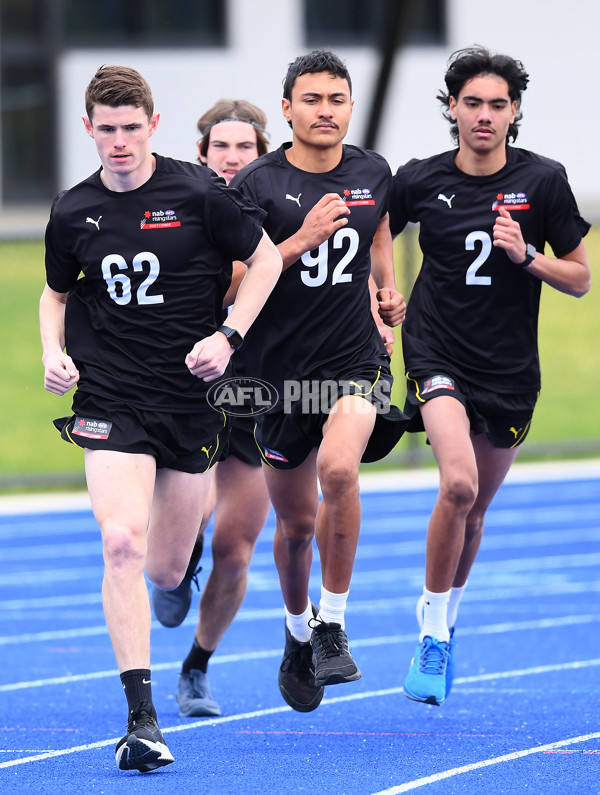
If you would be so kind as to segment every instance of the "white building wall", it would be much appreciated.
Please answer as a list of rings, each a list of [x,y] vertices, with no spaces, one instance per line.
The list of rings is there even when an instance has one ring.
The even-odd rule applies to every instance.
[[[443,120],[435,94],[442,87],[447,57],[454,50],[476,42],[521,59],[532,78],[523,100],[524,119],[517,144],[564,162],[582,211],[594,222],[600,222],[600,177],[597,139],[600,126],[600,104],[595,97],[599,73],[598,38],[600,7],[598,0],[523,0],[508,5],[477,0],[448,0],[448,45],[442,48],[408,48],[397,58],[377,148],[394,169],[411,157],[423,157],[451,147],[447,121]],[[230,44],[226,49],[132,50],[70,51],[60,64],[60,187],[69,187],[96,169],[98,163],[93,142],[85,134],[81,120],[85,87],[99,64],[121,63],[136,67],[150,81],[161,120],[154,141],[155,150],[181,159],[196,159],[196,122],[201,113],[221,97],[244,97],[256,103],[267,112],[273,148],[291,136],[281,116],[282,81],[290,61],[307,50],[303,37],[302,0],[228,0]],[[361,144],[379,64],[377,52],[364,48],[334,48],[347,64],[353,80],[355,112],[347,142]]]

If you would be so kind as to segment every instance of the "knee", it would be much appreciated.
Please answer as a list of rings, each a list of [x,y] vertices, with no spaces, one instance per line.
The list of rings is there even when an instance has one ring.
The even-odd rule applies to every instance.
[[[102,528],[104,561],[107,569],[117,572],[130,572],[136,570],[143,570],[146,553],[146,539],[145,532],[137,531],[126,524],[108,522]]]
[[[276,521],[275,545],[283,544],[296,550],[303,547],[312,545],[315,529],[316,513],[308,511],[304,512],[299,511],[286,514],[276,514]]]
[[[330,500],[344,500],[351,496],[359,491],[358,480],[359,463],[349,461],[331,456],[326,456],[318,461],[318,474],[323,497]]]
[[[233,580],[245,574],[249,566],[252,556],[254,545],[238,539],[237,543],[224,543],[215,537],[212,546],[213,568],[229,578]]]
[[[455,472],[448,478],[442,477],[440,485],[440,499],[448,509],[454,513],[466,513],[471,510],[477,497],[477,481],[475,477],[471,477],[469,473]]]

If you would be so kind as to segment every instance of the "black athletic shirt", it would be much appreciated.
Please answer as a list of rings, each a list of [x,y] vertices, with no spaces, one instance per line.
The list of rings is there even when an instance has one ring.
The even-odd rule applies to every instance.
[[[344,144],[341,161],[335,169],[325,173],[311,173],[299,169],[288,162],[284,152],[291,144],[285,144],[277,150],[258,158],[239,172],[231,182],[251,201],[268,212],[263,226],[276,245],[297,232],[309,211],[326,193],[336,193],[346,200],[351,210],[348,224],[335,232],[319,249],[306,253],[283,273],[246,339],[245,354],[248,375],[263,378],[278,389],[280,397],[284,380],[322,380],[336,377],[338,373],[365,361],[373,364],[390,362],[371,313],[368,283],[370,272],[370,248],[379,223],[388,210],[391,173],[387,162],[376,153]]]
[[[156,155],[156,169],[150,179],[136,190],[115,193],[104,186],[99,171],[55,199],[46,232],[46,270],[48,286],[59,293],[70,292],[66,309],[66,349],[80,371],[79,390],[116,398],[142,409],[180,413],[210,410],[203,398],[209,385],[190,373],[184,359],[197,341],[212,334],[221,323],[223,298],[231,279],[232,259],[244,260],[254,252],[262,236],[262,213],[205,167]]]
[[[537,343],[537,324],[542,281],[509,260],[505,251],[492,246],[492,231],[499,206],[504,206],[520,224],[525,242],[542,252],[547,241],[558,259],[574,250],[591,227],[579,214],[563,165],[523,149],[507,147],[507,165],[491,176],[470,176],[459,170],[455,163],[456,149],[424,160],[412,160],[398,170],[393,181],[390,215],[392,235],[400,233],[408,222],[420,223],[419,239],[424,261],[411,295],[402,332],[403,352],[407,371],[442,369],[485,388],[505,393],[521,393],[540,389],[540,373]]]

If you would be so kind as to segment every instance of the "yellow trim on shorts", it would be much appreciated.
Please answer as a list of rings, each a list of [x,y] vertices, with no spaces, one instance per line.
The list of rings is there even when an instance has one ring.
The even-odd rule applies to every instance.
[[[426,401],[420,395],[419,384],[417,380],[413,378],[412,379],[407,371],[405,376],[406,380],[412,382],[415,386],[415,395],[418,401],[425,403]]]

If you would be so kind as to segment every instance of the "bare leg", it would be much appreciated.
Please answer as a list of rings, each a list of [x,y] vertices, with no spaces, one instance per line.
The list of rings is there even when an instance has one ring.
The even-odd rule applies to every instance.
[[[265,523],[270,507],[270,503],[262,468],[244,463],[236,457],[232,456],[219,464],[216,477],[217,497],[212,549],[213,555],[213,567],[201,596],[199,620],[196,631],[196,639],[201,648],[211,651],[215,649],[233,620],[243,601],[247,587],[248,569],[258,536]]]
[[[476,499],[478,486],[476,460],[470,435],[470,427],[466,412],[461,403],[452,397],[440,396],[425,403],[421,408],[425,428],[439,467],[440,483],[438,495],[429,523],[426,550],[426,589],[436,593],[447,592],[452,585],[464,543],[466,518]]]
[[[353,396],[345,396],[337,402],[323,429],[323,441],[319,449],[317,460],[317,469],[322,491],[322,498],[316,517],[316,540],[320,554],[323,586],[329,591],[338,594],[348,591],[353,569],[361,522],[361,507],[358,478],[360,461],[374,425],[376,416],[374,407],[362,398]]]
[[[274,543],[274,555],[285,605],[290,613],[298,615],[304,612],[307,606],[309,580],[313,554],[312,547],[318,503],[316,464],[317,449],[314,449],[301,465],[291,470],[278,470],[264,467],[264,473],[270,497],[277,515],[277,522]]]
[[[146,531],[150,513],[155,475],[155,463],[153,457],[98,450],[85,450],[87,484],[94,512],[102,533],[105,569],[102,589],[105,617],[120,672],[136,668],[150,668],[150,612],[147,588],[143,573],[146,551]]]
[[[478,552],[482,539],[485,514],[494,497],[505,478],[521,447],[509,448],[494,448],[485,434],[472,436],[472,443],[476,458],[479,485],[477,498],[466,519],[466,527],[464,543],[452,585],[456,587],[462,587],[466,582],[471,568]]]
[[[146,562],[146,572],[153,583],[164,589],[173,589],[180,583],[185,573],[202,518],[207,494],[210,483],[210,472],[194,474],[168,469],[160,469],[157,474],[148,532],[148,548]]]

